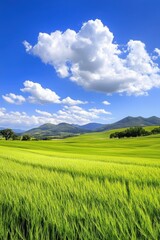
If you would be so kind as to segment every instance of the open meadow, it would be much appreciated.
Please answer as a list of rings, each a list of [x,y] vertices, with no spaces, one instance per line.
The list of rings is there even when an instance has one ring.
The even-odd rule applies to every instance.
[[[108,134],[113,131],[107,132],[87,134],[62,140],[44,141],[0,141],[0,239],[5,240],[9,239],[14,240],[24,239],[27,240],[62,240],[98,240],[102,239],[109,240],[160,240],[160,135],[155,135],[144,137],[125,139],[109,139]]]

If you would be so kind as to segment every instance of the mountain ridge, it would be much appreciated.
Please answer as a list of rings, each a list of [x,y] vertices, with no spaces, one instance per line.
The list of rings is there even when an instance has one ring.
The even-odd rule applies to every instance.
[[[146,118],[140,116],[136,117],[128,116],[116,122],[111,124],[91,123],[83,125],[78,125],[70,124],[63,122],[56,125],[51,123],[47,123],[40,126],[36,128],[31,129],[25,132],[25,134],[28,134],[37,138],[52,137],[62,137],[73,136],[79,134],[94,132],[106,131],[108,130],[122,128],[138,126],[143,126],[141,127],[148,126],[160,125],[160,118],[153,116]]]
[[[47,123],[35,128],[31,129],[25,132],[25,134],[28,134],[35,137],[39,138],[48,137],[57,136],[62,137],[66,137],[72,135],[80,134],[88,132],[88,131],[85,130],[73,125],[73,124],[64,123],[60,123],[57,125],[49,123]]]
[[[51,138],[60,138],[72,136],[81,134],[86,133],[97,132],[106,131],[114,129],[125,128],[129,127],[142,126],[142,127],[149,126],[160,126],[160,118],[155,116],[153,116],[146,118],[145,118],[141,116],[136,117],[128,116],[116,122],[109,124],[93,123],[89,123],[84,125],[80,125],[70,124],[63,122],[58,124],[46,123],[40,126],[26,131],[24,130],[16,129],[12,129],[13,131],[19,135],[28,134],[36,138],[41,139],[48,137]],[[0,127],[0,129],[5,129],[4,127]]]
[[[148,118],[145,118],[140,116],[136,117],[135,117],[130,116],[126,117],[116,122],[111,124],[107,124],[104,126],[96,130],[100,131],[104,131],[114,129],[130,127],[139,126],[145,127],[146,126],[153,126],[160,125],[160,118],[155,116],[152,116]]]

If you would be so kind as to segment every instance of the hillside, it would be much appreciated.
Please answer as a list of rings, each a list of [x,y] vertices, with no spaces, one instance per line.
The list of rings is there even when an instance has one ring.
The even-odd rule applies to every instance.
[[[91,131],[95,131],[100,128],[104,126],[105,126],[105,124],[97,123],[87,123],[89,124],[81,125],[82,126],[77,125],[78,127],[82,129]]]
[[[125,118],[123,118],[123,119],[112,124],[108,124],[97,129],[97,131],[105,131],[113,129],[126,128],[126,127],[143,126],[141,127],[148,126],[155,126],[160,125],[160,118],[159,118],[155,116],[149,117],[150,118],[145,118],[140,116],[138,117],[133,117],[129,116]]]
[[[84,133],[95,132],[107,131],[109,130],[123,128],[137,126],[155,126],[160,125],[160,118],[154,116],[149,118],[137,117],[131,117],[129,116],[119,121],[112,124],[108,124],[106,125],[98,123],[90,123],[82,126],[65,123],[61,123],[57,125],[49,123],[44,124],[36,128],[34,128],[25,132],[25,133],[40,139],[47,137],[54,137],[61,138],[65,137]]]
[[[57,125],[49,123],[48,123],[40,126],[41,127],[34,128],[25,132],[25,134],[28,134],[35,137],[39,138],[55,136],[60,137],[64,137],[72,135],[79,134],[87,132],[89,132],[85,130],[73,125],[65,123],[61,123]]]

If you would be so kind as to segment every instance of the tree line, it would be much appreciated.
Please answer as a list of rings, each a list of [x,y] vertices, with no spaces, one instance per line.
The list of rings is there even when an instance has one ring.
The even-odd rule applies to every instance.
[[[126,129],[122,131],[116,132],[110,134],[110,138],[126,138],[135,137],[146,136],[154,134],[160,134],[160,127],[157,127],[151,130],[150,132],[145,130],[144,128],[140,127],[133,127]],[[19,140],[26,141],[31,140],[31,136],[27,134],[20,136],[14,133],[15,132],[11,129],[7,128],[7,129],[0,130],[0,135],[7,140],[11,139],[14,140]]]
[[[7,129],[0,130],[0,135],[4,138],[6,139],[4,140],[8,140],[10,139],[15,140],[19,140],[26,141],[31,140],[31,136],[27,134],[22,135],[24,136],[18,136],[17,133],[16,135],[12,129],[7,128]]]
[[[127,129],[126,129],[122,131],[112,133],[111,135],[110,133],[110,138],[126,138],[135,137],[146,136],[154,134],[160,134],[160,127],[155,128],[152,130],[150,132],[145,130],[144,128],[140,127],[132,127]]]

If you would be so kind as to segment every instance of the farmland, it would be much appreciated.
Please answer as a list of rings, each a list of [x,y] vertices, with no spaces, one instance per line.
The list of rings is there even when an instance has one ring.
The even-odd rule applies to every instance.
[[[0,141],[0,225],[0,240],[15,239],[40,240],[40,239],[91,240],[97,240],[101,239],[112,240],[122,240],[151,239],[156,240],[160,239],[160,135],[154,135],[145,137],[126,139],[109,139],[109,132],[86,134],[62,140],[44,141]]]

